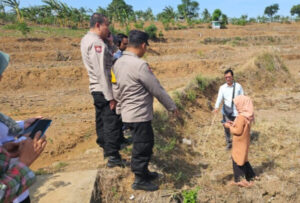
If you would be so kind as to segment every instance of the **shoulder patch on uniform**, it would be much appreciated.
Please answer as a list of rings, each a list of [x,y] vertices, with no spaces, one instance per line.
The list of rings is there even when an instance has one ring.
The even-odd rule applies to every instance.
[[[148,67],[149,71],[153,73],[153,72],[150,66],[148,64]]]
[[[95,50],[97,53],[101,53],[102,51],[102,46],[95,46]]]

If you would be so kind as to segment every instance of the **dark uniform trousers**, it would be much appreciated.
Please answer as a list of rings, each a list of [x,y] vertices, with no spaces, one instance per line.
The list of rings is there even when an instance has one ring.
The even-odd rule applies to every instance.
[[[102,92],[92,92],[96,114],[96,120],[97,144],[104,149],[104,157],[111,156],[119,156],[120,145],[122,141],[123,135],[122,126],[122,122],[120,116],[110,109],[109,102],[105,98]]]
[[[225,128],[224,126],[224,129],[226,141],[227,144],[231,144],[232,140],[231,142],[231,138],[230,129],[229,128]],[[228,121],[234,121],[236,117],[231,116],[223,115],[223,120],[222,122],[226,123]]]
[[[126,127],[127,127],[131,130],[133,138],[133,145],[131,161],[131,169],[134,174],[139,177],[144,178],[148,171],[148,165],[150,161],[153,152],[154,140],[154,135],[151,123],[151,121],[147,121],[149,122],[126,123],[124,123]]]

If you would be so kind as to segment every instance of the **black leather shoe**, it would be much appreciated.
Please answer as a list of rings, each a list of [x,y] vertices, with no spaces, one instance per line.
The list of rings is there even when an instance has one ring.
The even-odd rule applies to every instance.
[[[151,181],[152,181],[158,178],[159,176],[157,172],[151,172],[149,170],[145,177],[146,180]]]
[[[139,178],[136,177],[134,183],[132,185],[132,189],[137,190],[151,191],[155,191],[158,190],[159,187],[156,185],[145,179]]]
[[[107,167],[112,168],[116,167],[120,167],[125,168],[126,164],[126,160],[122,160],[121,157],[113,156],[109,156],[108,158]]]

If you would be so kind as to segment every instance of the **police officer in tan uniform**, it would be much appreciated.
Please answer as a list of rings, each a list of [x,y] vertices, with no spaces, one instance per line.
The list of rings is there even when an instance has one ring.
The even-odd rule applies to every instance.
[[[104,157],[108,157],[107,167],[124,166],[124,164],[119,153],[120,148],[120,144],[122,140],[122,122],[119,116],[115,112],[116,102],[113,97],[111,79],[111,69],[113,62],[113,57],[112,53],[104,42],[107,38],[110,32],[109,29],[109,21],[103,14],[95,13],[91,16],[90,23],[90,31],[85,35],[81,41],[81,50],[83,62],[88,72],[90,84],[89,87],[94,100],[94,104],[96,112],[96,121],[97,141],[98,145],[104,149]]]
[[[135,180],[132,186],[133,189],[138,190],[155,191],[159,187],[151,182],[155,179],[159,176],[156,172],[150,172],[148,169],[148,165],[152,154],[152,150],[154,143],[154,136],[151,121],[153,118],[153,96],[159,100],[167,110],[173,112],[177,115],[177,109],[175,104],[173,101],[157,80],[146,61],[140,58],[146,53],[149,35],[144,32],[136,30],[131,30],[129,36],[129,43],[127,49],[123,53],[122,57],[117,60],[112,69],[113,75],[113,89],[114,97],[118,102],[118,108],[121,113],[123,123],[130,128],[133,136],[133,145],[131,161],[131,169],[135,175]]]

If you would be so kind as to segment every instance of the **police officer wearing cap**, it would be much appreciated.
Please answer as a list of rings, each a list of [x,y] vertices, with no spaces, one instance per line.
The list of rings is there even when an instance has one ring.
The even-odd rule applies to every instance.
[[[123,167],[124,164],[119,153],[120,148],[120,144],[122,141],[122,123],[119,115],[115,113],[116,102],[113,97],[111,79],[111,69],[113,62],[113,56],[105,42],[110,34],[108,18],[103,15],[95,12],[91,17],[90,22],[90,31],[85,35],[81,41],[81,50],[83,62],[88,72],[90,84],[89,87],[94,100],[94,104],[96,113],[96,121],[97,141],[98,145],[104,149],[104,157],[108,157],[107,167],[112,167],[119,166]]]
[[[178,113],[175,103],[160,84],[151,70],[147,62],[141,59],[147,50],[149,35],[143,31],[133,30],[129,34],[129,43],[127,49],[123,53],[122,57],[117,60],[112,69],[114,79],[113,86],[113,90],[114,98],[118,101],[119,107],[118,109],[121,113],[123,123],[130,128],[133,136],[133,145],[131,161],[131,170],[135,175],[135,179],[132,188],[138,190],[154,191],[158,189],[158,186],[151,182],[158,177],[157,172],[150,172],[148,168],[149,161],[150,161],[154,144],[154,135],[151,123],[153,116],[153,97],[156,97],[161,104],[169,111],[173,112],[176,116]]]

